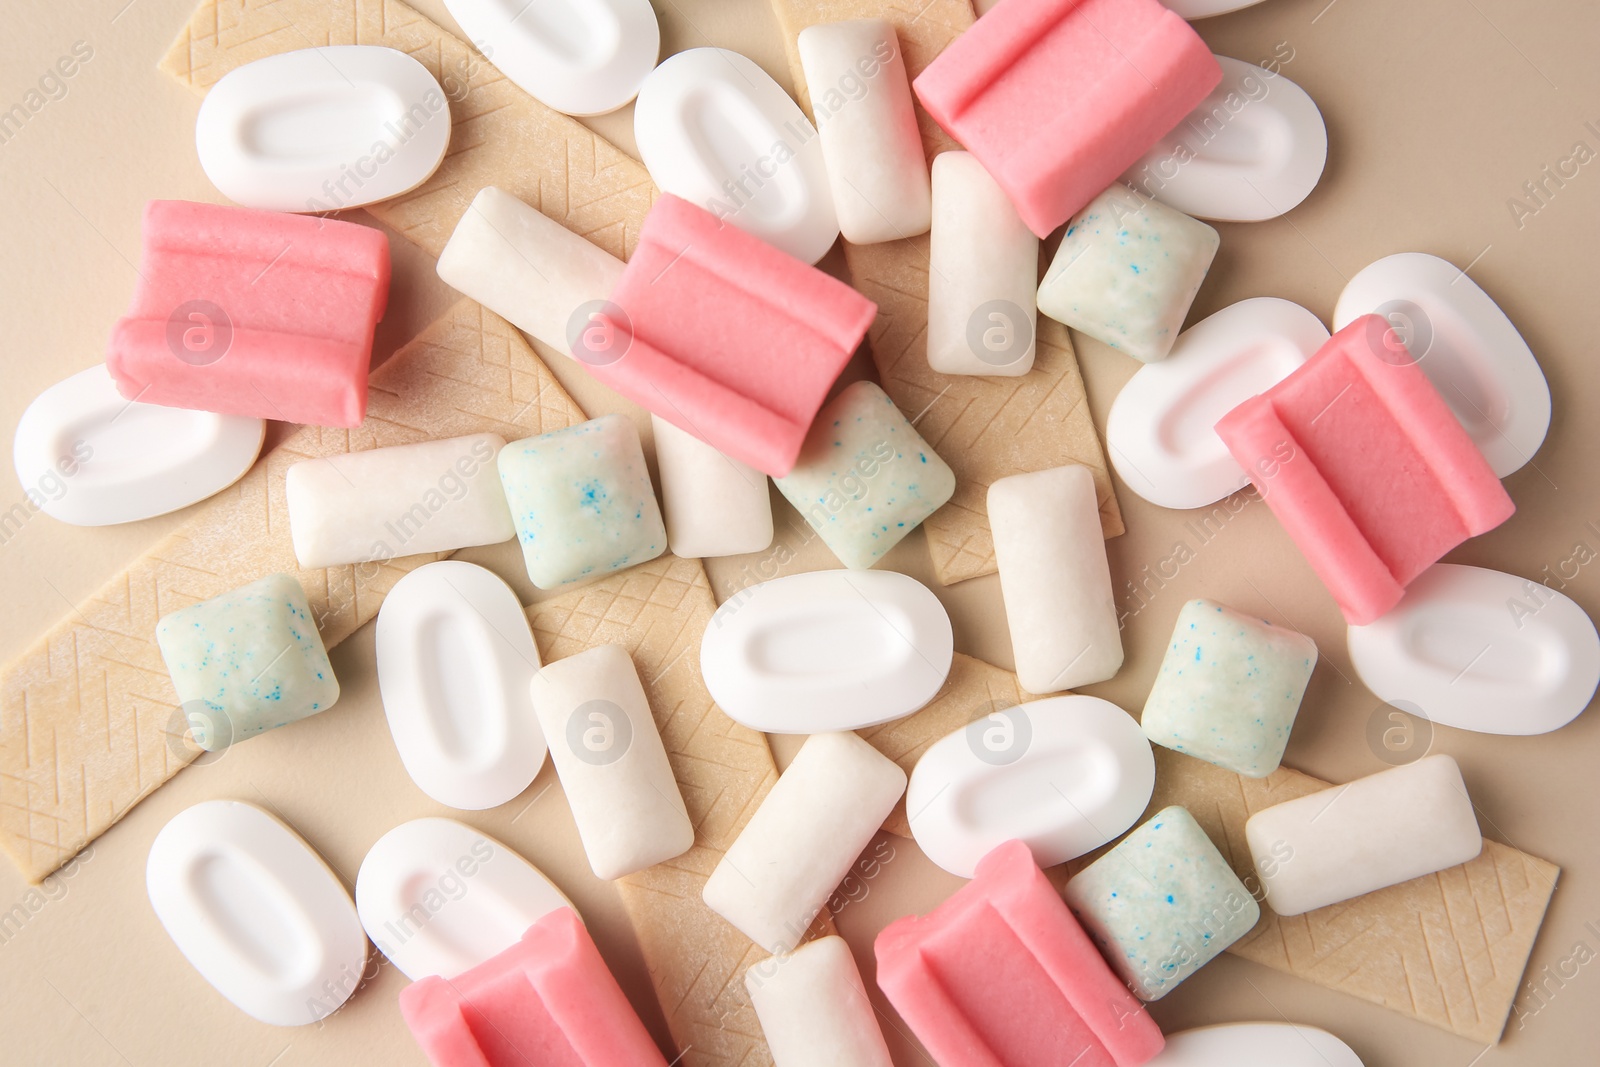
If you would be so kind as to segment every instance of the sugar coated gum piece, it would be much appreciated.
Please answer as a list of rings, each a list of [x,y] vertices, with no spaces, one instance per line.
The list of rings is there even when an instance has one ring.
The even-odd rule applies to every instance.
[[[525,1067],[532,1053],[536,1062],[587,1067],[666,1067],[666,1062],[604,962],[577,914],[569,907],[550,912],[531,926],[517,944],[451,980],[431,975],[400,991],[400,1010],[412,1035],[434,1067]]]
[[[614,644],[598,646],[541,667],[532,678],[530,693],[592,870],[598,878],[612,880],[680,855],[694,845],[694,831],[645,692],[626,648]]]
[[[939,154],[932,164],[933,219],[929,250],[928,359],[930,368],[940,373],[1014,377],[1030,372],[1035,358],[1039,240],[1021,221],[1006,194],[971,153],[952,151]]]
[[[936,1062],[972,1067],[1020,1067],[1042,1063],[1071,1063],[1075,1067],[1140,1067],[1162,1050],[1163,1038],[1155,1022],[1111,970],[1020,840],[1000,845],[979,863],[974,879],[926,916],[906,916],[885,927],[875,942],[878,984]]]
[[[676,196],[665,194],[656,201],[641,231],[639,244],[596,323],[619,338],[617,351],[607,359],[585,359],[592,375],[627,398],[732,457],[775,477],[788,473],[821,405],[874,318],[875,306],[853,288]]]
[[[1208,48],[1184,21],[1155,0],[1003,0],[948,46],[912,83],[928,114],[980,160],[1006,191],[1033,232],[1042,238],[1083,207],[1196,106],[1221,79],[1221,70]]]
[[[300,582],[287,574],[274,574],[160,618],[155,636],[197,746],[211,751],[328,709],[339,697],[339,687]]]
[[[1180,609],[1172,638],[1140,719],[1149,740],[1253,778],[1265,777],[1279,766],[1305,690],[1318,658],[1313,639],[1202,598],[1188,602]]]
[[[702,889],[705,903],[769,953],[792,951],[906,789],[906,774],[853,732],[811,734],[714,870]]]
[[[1066,884],[1064,896],[1073,913],[1101,946],[1112,967],[1139,997],[1148,1001],[1159,999],[1252,929],[1261,915],[1257,902],[1189,812],[1179,805],[1161,810]]]
[[[1309,361],[1277,385],[1233,409],[1217,423],[1217,431],[1353,626],[1372,622],[1394,606],[1415,577],[1464,540],[1495,528],[1514,512],[1514,505],[1480,452],[1385,318],[1367,314],[1338,331]]]
[[[892,1061],[849,945],[835,934],[810,942],[788,955],[770,957],[745,971],[745,984],[777,1067],[892,1067]]]
[[[1089,468],[1076,464],[1002,478],[991,485],[986,499],[1018,677],[1022,687],[1033,693],[1056,692],[1113,677],[1123,662],[1123,649],[1092,474]]]
[[[1439,754],[1257,811],[1245,825],[1247,842],[1272,910],[1283,916],[1294,916],[1467,862],[1478,856],[1483,844],[1472,803],[1454,758]]]
[[[773,522],[767,475],[729,456],[653,413],[651,418],[668,544],[673,554],[686,559],[715,557],[760,551],[767,548],[773,540]]]
[[[871,568],[897,543],[952,498],[956,478],[948,465],[919,434],[877,384],[861,380],[848,386],[819,412],[791,471],[775,480],[777,487],[847,568]]]
[[[607,415],[578,425],[509,443],[498,453],[498,469],[531,581],[544,590],[657,558],[666,550],[666,533],[649,477],[637,430],[624,415]]]
[[[145,207],[139,277],[129,309],[113,328],[105,363],[125,398],[155,404],[325,426],[354,427],[364,418],[373,332],[386,307],[390,274],[387,238],[377,229],[337,220],[191,202],[154,200]]]
[[[1117,184],[1108,188],[1073,218],[1037,293],[1038,310],[1143,362],[1162,361],[1170,352],[1221,242],[1217,232],[1208,225]]]

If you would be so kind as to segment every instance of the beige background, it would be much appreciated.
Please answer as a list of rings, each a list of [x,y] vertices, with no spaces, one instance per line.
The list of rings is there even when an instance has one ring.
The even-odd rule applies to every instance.
[[[1285,220],[1221,227],[1224,244],[1190,321],[1250,295],[1285,296],[1328,318],[1344,280],[1380,255],[1423,249],[1466,266],[1517,323],[1545,367],[1556,402],[1550,437],[1533,464],[1507,481],[1519,514],[1449,558],[1536,577],[1566,569],[1566,592],[1593,614],[1600,609],[1600,566],[1571,567],[1577,544],[1600,548],[1600,420],[1585,410],[1600,383],[1593,347],[1600,328],[1592,249],[1600,219],[1600,162],[1588,164],[1519,226],[1506,201],[1581,141],[1600,151],[1600,7],[1587,0],[1269,0],[1260,7],[1198,24],[1215,51],[1252,62],[1293,53],[1283,70],[1317,99],[1329,126],[1330,162],[1319,191]],[[0,1061],[47,1064],[420,1064],[394,1004],[405,979],[386,965],[325,1025],[288,1031],[260,1025],[229,1006],[190,969],[160,929],[143,894],[143,862],[153,836],[172,814],[205,797],[234,796],[279,810],[350,882],[368,845],[399,820],[445,812],[409,783],[388,736],[377,696],[370,625],[332,654],[344,694],[333,711],[271,734],[179,775],[38,891],[0,862],[0,912],[19,901],[31,917],[18,931],[0,931]],[[191,0],[11,1],[0,45],[0,111],[19,101],[77,40],[89,43],[94,57],[0,149],[0,246],[5,250],[0,302],[0,435],[6,443],[26,403],[47,385],[96,362],[135,281],[141,204],[153,197],[218,199],[198,167],[191,138],[197,100],[154,67],[190,13]],[[1345,1038],[1371,1067],[1592,1063],[1594,1020],[1600,1001],[1600,847],[1594,790],[1600,719],[1592,712],[1552,737],[1499,739],[1439,728],[1432,746],[1460,759],[1488,835],[1560,864],[1565,869],[1528,974],[1544,992],[1524,990],[1503,1044],[1490,1049],[1225,955],[1152,1009],[1166,1030],[1225,1020],[1293,1020],[1324,1026]],[[1128,619],[1126,667],[1115,681],[1089,689],[1135,710],[1142,704],[1178,606],[1192,595],[1209,595],[1313,634],[1323,654],[1285,762],[1337,781],[1383,769],[1365,736],[1379,703],[1353,678],[1338,614],[1264,507],[1252,503],[1204,543],[1185,513],[1162,511],[1120,490],[1129,533],[1109,544],[1124,609],[1140,607],[1124,586],[1187,544],[1195,557]],[[39,514],[0,545],[0,654],[9,658],[170,527],[176,516],[102,531],[72,528]],[[521,799],[465,820],[507,841],[548,872],[578,904],[627,990],[658,1035],[661,1022],[615,893],[589,874],[549,766]],[[762,0],[657,0],[667,52],[710,43],[740,49],[789,84],[775,24]],[[926,862],[909,841],[893,839],[894,857],[838,920],[865,967],[874,933],[895,916],[932,907],[960,883]],[[421,251],[394,237],[395,287],[378,349],[390,353],[455,299]],[[1009,666],[1009,644],[993,576],[944,590],[961,650]],[[1077,338],[1097,424],[1135,363]],[[590,415],[618,407],[570,364],[554,368]],[[467,552],[532,594],[512,546]],[[887,563],[931,581],[923,541],[914,534]],[[734,559],[710,567],[719,596],[749,580]],[[594,124],[631,151],[631,110]],[[774,494],[785,542],[805,541],[796,516]],[[791,569],[834,565],[813,542]],[[927,1062],[889,1027],[899,1064]],[[21,497],[5,462],[0,512]],[[439,0],[420,0],[422,11],[451,26]]]

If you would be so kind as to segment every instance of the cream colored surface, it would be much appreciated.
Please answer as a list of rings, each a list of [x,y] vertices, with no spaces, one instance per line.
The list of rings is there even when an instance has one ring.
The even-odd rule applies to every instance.
[[[1579,140],[1600,151],[1600,73],[1591,60],[1600,14],[1581,0],[1423,0],[1405,7],[1352,0],[1276,0],[1198,25],[1215,51],[1247,60],[1276,60],[1320,104],[1330,129],[1330,165],[1321,188],[1284,220],[1220,227],[1224,244],[1189,321],[1250,295],[1282,295],[1327,317],[1345,280],[1374,259],[1399,250],[1428,250],[1467,267],[1521,328],[1550,377],[1557,406],[1549,440],[1532,465],[1507,480],[1520,514],[1451,558],[1550,580],[1591,613],[1600,613],[1600,505],[1592,458],[1600,451],[1600,424],[1578,406],[1600,390],[1591,344],[1600,328],[1592,281],[1600,192],[1598,165],[1566,164]],[[255,1023],[220,1000],[166,941],[142,892],[143,857],[164,820],[199,798],[231,796],[276,808],[350,881],[366,848],[399,820],[445,812],[411,785],[386,734],[367,626],[331,654],[345,690],[337,708],[180,773],[41,889],[31,891],[10,866],[0,867],[0,1011],[9,1062],[88,1064],[420,1064],[394,1006],[404,979],[387,966],[322,1027],[285,1032]],[[151,197],[215,198],[195,160],[191,124],[199,100],[154,69],[191,10],[190,0],[120,0],[90,8],[34,2],[15,6],[12,30],[0,40],[0,113],[36,90],[43,105],[0,145],[0,190],[17,207],[0,218],[5,254],[3,428],[41,388],[102,358],[105,335],[132,292],[140,206]],[[1259,502],[1189,514],[1163,511],[1121,492],[1127,534],[1108,543],[1129,658],[1118,678],[1088,690],[1136,709],[1150,686],[1179,604],[1204,594],[1312,634],[1323,653],[1287,753],[1288,765],[1339,782],[1383,769],[1366,738],[1378,705],[1350,671],[1338,612]],[[1437,729],[1432,746],[1460,760],[1486,835],[1563,866],[1562,879],[1536,950],[1506,1038],[1477,1065],[1585,1063],[1600,989],[1600,838],[1592,797],[1600,724],[1592,711],[1555,735],[1508,740]],[[1466,1067],[1484,1046],[1227,954],[1156,1006],[1153,1014],[1169,1030],[1215,1021],[1288,1018],[1337,1032],[1373,1067]],[[0,655],[14,656],[140,553],[185,522],[184,513],[116,529],[70,529],[40,514],[0,527],[0,575],[7,598]],[[666,1033],[615,889],[592,878],[549,768],[519,800],[468,820],[538,862],[574,900],[654,1033]],[[909,840],[879,838],[871,877],[849,879],[837,920],[871,983],[870,937],[898,914],[928,910],[960,884],[925,861]],[[659,0],[665,52],[710,43],[742,50],[789,84],[778,27],[760,0]],[[391,352],[454,303],[426,254],[394,235],[395,291],[378,347]],[[716,595],[778,573],[833,565],[830,554],[776,496],[777,538],[768,552],[711,563]],[[1010,663],[997,580],[992,575],[943,590],[963,652]],[[1136,363],[1081,337],[1077,348],[1097,425]],[[621,407],[565,362],[553,369],[591,416]],[[505,576],[532,602],[513,545],[462,553]],[[884,564],[932,580],[924,539],[916,534]],[[38,80],[81,39],[94,57],[41,92]],[[632,145],[627,110],[592,123],[620,146]],[[893,1024],[884,1027],[900,1065],[925,1064]],[[14,484],[0,496],[0,514],[22,495]],[[418,5],[449,26],[441,3]],[[1521,186],[1543,180],[1542,205]],[[777,741],[781,764],[799,739]],[[1506,201],[1522,198],[1520,228]],[[1543,167],[1566,167],[1558,187]]]

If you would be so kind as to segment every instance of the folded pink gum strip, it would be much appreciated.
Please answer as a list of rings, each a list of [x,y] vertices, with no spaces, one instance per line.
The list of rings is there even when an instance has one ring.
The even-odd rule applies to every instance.
[[[364,418],[373,332],[386,307],[390,272],[387,237],[377,229],[330,219],[192,202],[154,200],[145,207],[140,275],[130,308],[113,329],[106,362],[122,396],[150,403],[323,426],[354,427]]]
[[[1497,527],[1514,512],[1514,505],[1475,445],[1384,319],[1369,314],[1336,333],[1308,362],[1270,390],[1234,408],[1215,428],[1335,599],[1349,623],[1363,626],[1396,605],[1410,581],[1464,540]]]
[[[930,115],[984,165],[1013,201],[1023,220],[1041,239],[1083,207],[1189,113],[1221,80],[1221,68],[1207,47],[1183,19],[1154,0],[1004,0],[946,48],[912,83],[917,96]]]
[[[617,361],[589,368],[594,377],[653,413],[766,474],[780,477],[791,470],[814,416],[874,318],[876,306],[847,285],[673,195],[661,195],[644,222],[637,247],[611,297],[607,313],[615,330],[632,338]]]
[[[435,1067],[525,1067],[529,1064],[570,1067],[666,1067],[664,1059],[605,964],[574,910],[563,908],[545,915],[524,934],[522,941],[452,980],[430,975],[400,991],[400,1010],[416,1041]]]
[[[878,984],[936,1061],[966,1067],[1021,1067],[1052,1062],[1078,1067],[1137,1067],[1153,1058],[1165,1044],[1159,1028],[1110,969],[1020,840],[996,847],[978,863],[974,879],[926,916],[901,918],[881,931],[875,943]]]

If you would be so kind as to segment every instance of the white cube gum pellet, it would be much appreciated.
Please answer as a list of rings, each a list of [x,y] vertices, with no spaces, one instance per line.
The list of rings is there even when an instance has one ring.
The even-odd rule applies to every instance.
[[[776,1067],[891,1067],[892,1062],[861,977],[846,941],[835,934],[808,943],[789,955],[771,957],[746,969],[745,983]]]
[[[931,214],[929,172],[914,111],[906,70],[894,26],[879,18],[812,25],[801,32],[797,42],[842,236],[851,243],[869,244],[901,239],[928,232]]]
[[[531,683],[532,701],[591,866],[597,878],[615,879],[682,854],[692,846],[695,835],[648,702],[629,653],[619,645],[602,645],[541,667]]]
[[[325,457],[292,464],[284,476],[293,547],[300,566],[308,569],[367,562],[503,542],[517,535],[496,468],[496,456],[505,443],[498,435],[486,433]]]
[[[1123,652],[1094,484],[1090,469],[1076,464],[1002,478],[991,485],[986,501],[1018,678],[1024,689],[1034,693],[1051,693],[1110,678],[1122,665]]]
[[[491,186],[481,189],[460,220],[437,261],[439,278],[555,350],[573,357],[572,338],[594,336],[584,332],[615,287],[625,263],[510,194]],[[592,340],[580,359],[602,359],[605,355]]]
[[[1294,916],[1464,863],[1478,856],[1482,846],[1481,834],[1457,763],[1448,755],[1436,755],[1258,811],[1246,823],[1246,838],[1270,907],[1281,916]]]
[[[681,558],[706,558],[753,552],[767,548],[773,540],[773,524],[767,476],[657,416],[651,415],[664,516],[670,551]]]
[[[932,166],[933,219],[930,240],[928,355],[930,368],[940,373],[994,376],[1021,376],[1032,368],[1035,351],[1039,240],[1020,219],[1008,197],[973,155],[954,151],[937,155]]]
[[[853,733],[824,733],[810,736],[705,883],[703,901],[769,953],[792,951],[905,790],[907,777],[899,767]]]

